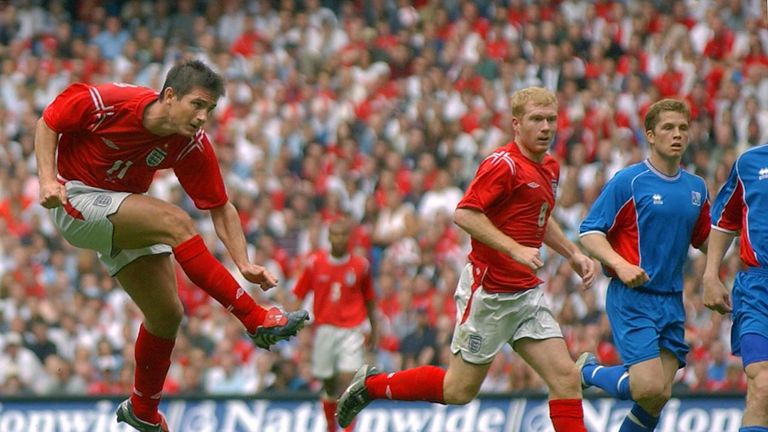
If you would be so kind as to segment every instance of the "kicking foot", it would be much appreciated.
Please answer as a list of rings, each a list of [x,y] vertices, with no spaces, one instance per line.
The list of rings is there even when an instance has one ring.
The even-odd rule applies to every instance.
[[[304,326],[309,317],[308,311],[302,310],[286,313],[275,307],[267,311],[264,323],[258,327],[254,334],[247,334],[257,347],[269,350],[270,346],[280,341],[288,339],[297,334]]]
[[[576,361],[576,365],[579,371],[581,384],[582,389],[586,389],[590,387],[590,384],[587,383],[584,377],[584,370],[585,366],[599,366],[596,358],[594,354],[587,352],[585,352],[580,355]]]

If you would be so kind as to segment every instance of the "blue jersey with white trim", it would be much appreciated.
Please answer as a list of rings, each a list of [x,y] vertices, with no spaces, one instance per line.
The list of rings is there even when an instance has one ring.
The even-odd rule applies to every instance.
[[[706,239],[710,230],[709,200],[705,181],[700,177],[682,170],[674,176],[668,176],[655,169],[647,160],[621,170],[605,186],[580,227],[580,235],[599,233],[606,236],[613,249],[627,261],[644,269],[651,279],[643,285],[642,289],[660,293],[677,293],[683,290],[683,267],[690,245],[698,248]],[[607,276],[616,277],[613,269],[604,266]]]

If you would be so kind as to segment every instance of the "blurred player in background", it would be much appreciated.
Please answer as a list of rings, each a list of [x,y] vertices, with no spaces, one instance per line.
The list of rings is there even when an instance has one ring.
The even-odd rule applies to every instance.
[[[345,426],[374,399],[421,400],[444,404],[466,404],[475,398],[495,356],[507,342],[543,378],[549,389],[550,416],[557,432],[585,432],[578,370],[569,354],[559,325],[545,302],[536,272],[544,265],[539,249],[543,243],[568,259],[572,268],[581,276],[586,287],[592,286],[596,264],[567,239],[557,222],[550,217],[554,205],[560,165],[547,152],[556,131],[558,103],[554,94],[543,88],[533,87],[517,91],[511,98],[512,119],[515,141],[497,149],[481,163],[476,175],[454,213],[455,223],[472,236],[469,262],[461,275],[456,292],[457,320],[451,345],[452,356],[447,370],[434,366],[424,366],[388,374],[381,374],[366,364],[356,374],[352,383],[341,397],[337,411],[339,424]]]
[[[216,232],[245,279],[267,290],[278,282],[264,267],[249,262],[245,239],[236,209],[229,201],[213,148],[202,128],[224,91],[223,79],[200,61],[190,61],[175,66],[169,71],[161,91],[125,84],[109,84],[94,86],[78,83],[69,86],[47,107],[37,124],[35,143],[40,185],[40,203],[51,211],[55,223],[65,238],[76,247],[95,250],[104,264],[143,312],[144,318],[135,346],[136,369],[132,396],[121,404],[117,412],[117,418],[142,431],[166,431],[167,427],[158,407],[183,309],[178,297],[171,252],[191,280],[223,305],[241,321],[256,345],[266,349],[279,340],[295,335],[308,317],[306,310],[285,314],[277,308],[265,309],[255,303],[229,272],[208,250],[189,215],[177,206],[143,194],[148,190],[156,170],[172,168],[184,189],[198,208],[209,211]]]
[[[616,345],[625,364],[611,367],[599,366],[593,354],[583,353],[578,360],[584,386],[597,386],[617,398],[636,402],[620,428],[620,432],[653,431],[665,403],[670,399],[673,380],[678,369],[683,367],[689,348],[684,339],[685,312],[683,302],[683,268],[690,246],[703,248],[709,232],[710,220],[707,188],[704,179],[680,169],[681,159],[688,145],[689,107],[682,101],[667,99],[655,103],[649,109],[645,119],[646,137],[652,151],[648,159],[619,171],[603,189],[580,228],[582,245],[604,264],[607,275],[612,277],[607,293],[606,308]]]
[[[746,405],[740,432],[768,432],[768,248],[768,226],[765,219],[768,212],[768,144],[748,150],[738,157],[731,169],[729,177],[715,199],[712,209],[712,228],[704,277],[704,302],[707,307],[722,314],[733,311],[731,342],[733,354],[741,356],[747,379],[747,390]],[[734,238],[740,231],[740,258],[747,269],[738,273],[733,285],[732,300],[720,277],[721,263]]]
[[[365,258],[349,253],[349,242],[351,227],[349,219],[338,219],[330,223],[328,236],[331,246],[330,251],[320,251],[313,253],[294,287],[294,293],[299,300],[304,300],[310,292],[314,290],[313,307],[315,330],[315,338],[312,362],[313,375],[323,381],[323,395],[322,402],[329,432],[337,431],[335,416],[336,402],[341,392],[351,381],[354,372],[364,364],[366,317],[370,324],[370,334],[367,340],[368,350],[374,350],[378,340],[378,325],[375,312],[375,297],[369,263]],[[347,430],[352,431],[355,424],[350,424]]]

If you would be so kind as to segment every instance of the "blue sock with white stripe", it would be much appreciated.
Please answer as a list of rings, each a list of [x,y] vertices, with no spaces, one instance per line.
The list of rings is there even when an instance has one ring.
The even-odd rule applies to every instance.
[[[619,432],[646,432],[653,431],[659,420],[659,418],[653,416],[646,411],[639,405],[635,403],[619,429]]]
[[[740,427],[739,432],[768,432],[768,427],[760,426],[748,426],[744,427]]]
[[[591,365],[587,364],[582,370],[582,377],[585,383],[591,386],[595,386],[602,389],[615,398],[622,400],[631,400],[629,374],[628,369],[624,366],[615,366],[607,367],[599,365]]]

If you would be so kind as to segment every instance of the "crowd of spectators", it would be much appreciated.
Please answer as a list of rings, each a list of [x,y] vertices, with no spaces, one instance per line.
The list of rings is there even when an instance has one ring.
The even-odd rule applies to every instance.
[[[539,0],[291,1],[8,0],[0,2],[0,395],[129,393],[132,385],[133,345],[141,314],[91,252],[73,249],[58,234],[39,204],[33,143],[34,125],[46,105],[71,82],[125,82],[159,89],[166,71],[182,58],[202,58],[227,78],[227,91],[206,128],[215,144],[232,200],[240,211],[253,258],[279,276],[280,286],[267,292],[249,288],[261,303],[289,304],[291,286],[310,250],[326,246],[327,221],[347,212],[359,223],[353,235],[355,249],[373,262],[382,333],[381,344],[370,360],[386,371],[423,364],[447,365],[455,311],[452,295],[469,246],[467,236],[451,223],[452,212],[481,158],[510,139],[509,95],[520,88],[536,84],[555,91],[560,102],[559,130],[551,151],[563,164],[555,215],[571,238],[576,238],[580,221],[606,180],[621,168],[646,156],[642,118],[649,104],[665,96],[685,99],[691,106],[690,146],[684,161],[687,168],[706,179],[714,196],[739,151],[768,141],[768,13],[764,0]],[[270,352],[255,349],[238,323],[178,271],[177,277],[186,315],[175,350],[165,393],[245,394],[260,391],[318,390],[320,384],[310,377],[311,327]],[[678,374],[677,387],[694,391],[744,391],[745,385],[739,359],[729,354],[729,320],[707,310],[701,300],[702,255],[692,251],[685,278],[688,339],[692,346],[687,367]],[[585,350],[596,352],[601,363],[619,363],[603,307],[607,281],[602,275],[592,290],[583,292],[566,262],[544,249],[546,264],[540,273],[573,357]],[[481,390],[485,392],[540,391],[544,384],[509,348],[495,359]],[[160,173],[150,193],[174,202],[195,215],[211,249],[238,274],[211,229],[180,188],[172,173]],[[722,269],[730,281],[741,264],[732,253]]]

